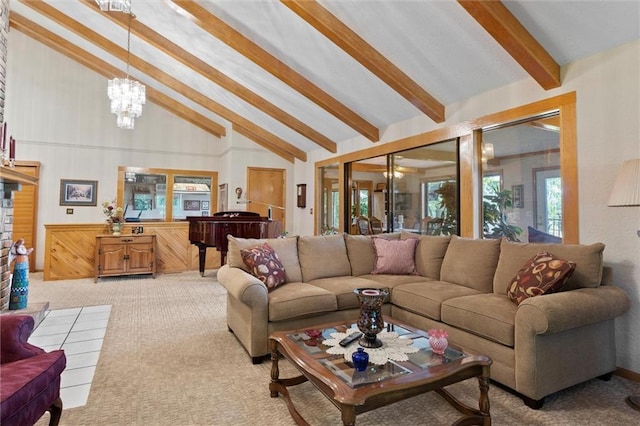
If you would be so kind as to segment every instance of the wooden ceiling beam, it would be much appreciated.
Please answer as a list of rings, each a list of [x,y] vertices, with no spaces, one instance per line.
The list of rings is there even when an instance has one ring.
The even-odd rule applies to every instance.
[[[337,153],[337,144],[327,137],[250,90],[194,55],[188,52],[170,40],[135,19],[131,24],[131,32],[154,47],[226,90],[310,140],[331,153]],[[105,16],[125,29],[128,29],[129,21],[127,15],[120,13],[106,13]],[[98,12],[102,13],[94,0],[80,0],[83,4]]]
[[[33,8],[56,23],[82,37],[113,56],[125,62],[129,60],[130,65],[169,88],[234,124],[238,125],[260,135],[267,140],[301,160],[306,162],[306,153],[271,133],[266,131],[240,115],[202,94],[179,80],[133,54],[127,54],[127,50],[123,48],[76,21],[44,2],[23,2]]]
[[[123,74],[121,70],[79,48],[66,40],[12,11],[10,15],[10,26],[46,46],[66,56],[108,79],[117,77]],[[146,90],[147,99],[170,112],[209,133],[217,137],[225,136],[226,132],[225,127],[176,101],[159,91],[147,85]]]
[[[445,119],[445,107],[437,100],[390,61],[321,5],[316,0],[281,0],[282,3],[370,71],[435,122],[442,123]]]
[[[379,130],[373,125],[331,96],[316,85],[237,31],[196,2],[189,0],[171,0],[178,6],[191,15],[194,23],[250,60],[298,92],[318,105],[326,111],[352,128],[373,142],[377,142],[379,138]]]
[[[501,1],[458,0],[459,4],[497,41],[546,91],[561,86],[560,67],[553,58],[516,18]]]

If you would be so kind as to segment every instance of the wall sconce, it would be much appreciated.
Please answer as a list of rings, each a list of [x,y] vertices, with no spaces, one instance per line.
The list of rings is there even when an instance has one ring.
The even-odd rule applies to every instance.
[[[241,199],[241,198],[243,191],[241,187],[237,187],[236,189],[235,187],[235,192],[238,200]]]

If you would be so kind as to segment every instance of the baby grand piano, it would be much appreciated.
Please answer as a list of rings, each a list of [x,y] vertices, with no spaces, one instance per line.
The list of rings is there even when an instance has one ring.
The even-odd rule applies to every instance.
[[[259,213],[242,211],[216,212],[213,216],[189,216],[185,218],[189,223],[189,241],[199,248],[199,270],[202,277],[204,275],[207,247],[214,247],[221,252],[221,266],[224,265],[228,247],[227,235],[244,238],[277,238],[281,233],[281,225],[279,221],[273,221],[266,217],[261,217]]]

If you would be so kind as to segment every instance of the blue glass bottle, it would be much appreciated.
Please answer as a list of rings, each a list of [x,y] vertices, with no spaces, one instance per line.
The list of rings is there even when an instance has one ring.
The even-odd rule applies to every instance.
[[[366,371],[369,359],[369,355],[362,347],[358,347],[357,352],[352,353],[352,360],[356,371]]]

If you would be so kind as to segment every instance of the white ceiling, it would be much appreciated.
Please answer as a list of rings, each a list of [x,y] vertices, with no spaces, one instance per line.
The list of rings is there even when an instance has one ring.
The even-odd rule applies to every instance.
[[[532,78],[455,0],[413,0],[325,1],[318,2],[444,105],[523,79]],[[199,4],[382,131],[390,124],[424,114],[278,0],[197,0]],[[139,22],[149,27],[258,95],[338,144],[357,135],[357,131],[198,26],[188,13],[169,0],[132,0],[132,9]],[[601,1],[520,0],[504,2],[507,7],[558,64],[563,65],[621,44],[640,38],[640,1]],[[251,122],[307,153],[319,145],[132,34],[131,52]],[[127,32],[102,13],[78,0],[49,0],[44,2],[126,49]],[[57,34],[90,53],[126,71],[126,63],[32,9],[21,0],[11,0],[11,10]],[[136,69],[131,68],[130,75],[229,129],[231,125],[228,120],[198,104]]]

